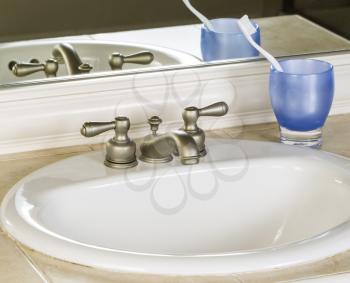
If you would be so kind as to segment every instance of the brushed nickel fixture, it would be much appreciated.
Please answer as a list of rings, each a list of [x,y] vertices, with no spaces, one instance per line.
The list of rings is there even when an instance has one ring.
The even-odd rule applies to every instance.
[[[154,55],[150,52],[146,51],[142,51],[144,52],[141,52],[129,55],[123,55],[119,53],[112,53],[109,59],[109,64],[112,70],[121,70],[123,66],[125,63],[129,63],[145,65],[150,64],[154,59]]]
[[[108,167],[113,168],[121,169],[133,167],[137,165],[136,152],[136,144],[129,138],[128,133],[130,126],[130,120],[126,117],[116,117],[114,121],[110,122],[88,122],[84,123],[81,130],[81,134],[86,137],[93,137],[110,130],[115,130],[115,136],[108,141],[106,147],[106,156],[104,164]]]
[[[198,127],[197,122],[200,116],[224,116],[228,112],[229,106],[224,102],[218,102],[213,104],[206,107],[200,109],[196,107],[191,106],[184,109],[182,116],[183,117],[184,125],[180,130],[184,131],[193,137],[197,144],[199,153],[201,157],[205,156],[207,152],[205,145],[205,133],[202,129]]]
[[[69,75],[83,74],[88,73],[92,70],[93,67],[89,64],[87,63],[83,63],[77,52],[71,44],[65,43],[62,43],[55,45],[53,49],[52,54],[55,60],[60,64],[65,64]]]
[[[140,147],[141,153],[140,160],[150,163],[161,163],[170,162],[173,158],[172,154],[177,153],[180,157],[181,163],[185,165],[191,165],[199,163],[199,154],[196,143],[192,137],[185,132],[181,130],[177,130],[166,133],[159,135],[157,133],[159,126],[162,121],[158,116],[152,116],[148,121],[150,125],[152,133],[144,138],[143,142]]]
[[[173,155],[179,156],[182,164],[187,165],[193,165],[199,163],[200,157],[206,156],[205,139],[205,132],[197,126],[198,118],[202,116],[224,116],[228,111],[228,105],[224,102],[218,102],[203,108],[191,107],[185,108],[182,116],[184,121],[184,127],[180,129],[161,134],[157,133],[162,120],[157,115],[147,119],[152,133],[146,136],[141,144],[140,149],[141,153],[140,160],[149,163],[165,163],[173,160]],[[93,137],[110,130],[115,130],[115,136],[107,142],[105,165],[112,168],[121,168],[121,169],[133,167],[137,165],[136,152],[136,145],[128,136],[128,132],[130,128],[130,120],[126,117],[116,117],[114,122],[88,122],[84,123],[81,129],[81,134],[86,137]]]
[[[33,59],[28,62],[21,62],[13,61],[9,62],[8,66],[10,70],[14,75],[18,77],[22,77],[26,76],[42,71],[45,73],[46,77],[56,77],[58,69],[58,62],[54,59],[49,59],[44,62],[46,63],[40,63],[38,59]]]

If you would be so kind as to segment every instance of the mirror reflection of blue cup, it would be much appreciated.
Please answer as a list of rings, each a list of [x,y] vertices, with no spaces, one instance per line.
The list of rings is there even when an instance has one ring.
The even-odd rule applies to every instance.
[[[238,25],[238,19],[230,18],[223,18],[221,19],[215,19],[211,20],[214,30],[213,32],[203,25],[201,29],[201,49],[204,62],[205,61],[211,61],[231,59],[253,57],[259,56],[259,52],[253,47],[250,44],[245,38]],[[253,20],[252,23],[256,28],[256,32],[252,36],[253,40],[260,45],[260,28]]]
[[[280,72],[271,66],[270,77],[270,96],[271,102],[275,115],[280,126],[281,142],[287,144],[308,146],[317,148],[322,145],[322,130],[330,111],[333,100],[334,92],[334,75],[333,66],[329,63],[324,61],[308,59],[291,59],[279,61],[284,71]]]

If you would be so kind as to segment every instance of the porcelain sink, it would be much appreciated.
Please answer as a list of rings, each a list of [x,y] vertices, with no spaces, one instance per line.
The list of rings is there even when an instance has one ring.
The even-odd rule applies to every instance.
[[[75,48],[83,63],[89,63],[93,68],[91,72],[102,72],[111,71],[108,60],[110,55],[116,51],[124,55],[128,55],[143,51],[148,51],[152,52],[155,58],[153,62],[149,65],[127,64],[123,65],[123,70],[140,69],[163,66],[184,64],[189,65],[197,64],[201,61],[193,56],[183,52],[168,48],[139,44],[126,43],[90,40],[71,40],[67,41],[45,40],[36,40],[38,41],[11,43],[1,44],[0,49],[1,58],[0,75],[0,84],[30,80],[41,79],[46,78],[43,72],[32,74],[25,77],[17,77],[12,74],[8,67],[9,62],[16,61],[28,62],[32,59],[38,59],[41,63],[52,57],[52,49],[56,44],[65,42],[70,44]],[[65,65],[60,65],[57,77],[68,75]]]
[[[14,186],[2,202],[1,211],[2,226],[14,239],[35,250],[60,259],[80,264],[114,271],[185,275],[219,275],[268,269],[319,260],[350,249],[350,160],[320,151],[263,142],[213,139],[207,141],[208,155],[196,166],[183,166],[176,160],[171,163],[155,166],[140,162],[138,167],[126,170],[114,170],[103,166],[104,152],[93,152],[70,158],[47,166],[29,175]]]

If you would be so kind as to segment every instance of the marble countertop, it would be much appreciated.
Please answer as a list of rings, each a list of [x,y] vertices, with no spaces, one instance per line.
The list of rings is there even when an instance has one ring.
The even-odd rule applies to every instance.
[[[289,282],[299,279],[346,272],[350,272],[350,251],[314,263],[254,273],[234,274],[224,277],[189,277],[185,278],[177,277],[164,277],[148,275],[139,275],[123,273],[112,273],[65,262],[45,256],[29,249],[10,239],[5,233],[0,230],[0,282],[10,283],[14,282],[27,283],[47,282],[60,283],[78,282],[90,283],[111,282],[134,283],[138,282],[187,283],[191,282],[222,283],[228,282],[233,283],[254,283]],[[6,155],[0,155],[0,201],[15,183],[31,172],[46,165],[68,157],[86,152],[101,149],[99,145],[70,147]],[[330,117],[324,130],[324,141],[323,150],[342,155],[350,158],[350,114]],[[278,142],[278,129],[276,123],[270,123],[236,128],[229,128],[210,132],[208,136],[232,139],[246,139]]]
[[[276,57],[325,52],[332,52],[338,50],[348,50],[350,47],[350,42],[346,39],[298,15],[281,16],[261,18],[255,19],[261,29],[262,47],[267,50]],[[104,33],[91,35],[91,38],[98,40],[105,40],[119,42],[125,42],[160,46],[174,49],[188,53],[202,59],[200,44],[201,24],[188,25],[158,28],[111,33]]]

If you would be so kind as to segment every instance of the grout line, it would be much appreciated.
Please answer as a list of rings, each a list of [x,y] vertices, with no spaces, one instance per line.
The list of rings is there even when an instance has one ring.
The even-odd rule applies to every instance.
[[[18,245],[17,241],[14,240],[15,244],[17,248],[20,252],[22,254],[33,269],[40,278],[41,279],[42,279],[44,283],[52,283],[52,282],[47,276],[44,271],[42,271],[33,259],[22,249],[20,245]]]
[[[83,147],[86,147],[86,150],[73,150],[65,152],[61,152],[55,153],[50,151],[52,150],[53,151],[57,149],[64,148],[64,147],[42,149],[42,151],[47,151],[47,153],[40,153],[41,150],[38,150],[23,152],[0,155],[0,162],[7,161],[23,160],[27,159],[40,158],[48,157],[61,156],[86,153],[92,151],[93,151],[93,147],[88,145],[87,146],[83,145]],[[77,145],[73,145],[70,147],[74,147]],[[70,146],[66,147],[69,148]]]

